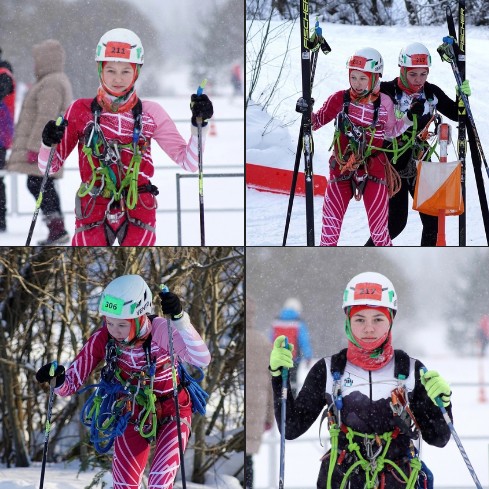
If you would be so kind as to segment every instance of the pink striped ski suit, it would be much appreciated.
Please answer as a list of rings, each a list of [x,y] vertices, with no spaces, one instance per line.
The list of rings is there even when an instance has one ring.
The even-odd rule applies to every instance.
[[[107,237],[107,232],[116,235],[120,244],[126,246],[153,246],[156,238],[155,232],[157,200],[153,193],[141,190],[155,173],[150,148],[151,139],[154,139],[170,158],[186,171],[195,172],[198,167],[198,148],[196,128],[192,128],[192,134],[188,143],[183,139],[170,117],[159,104],[151,101],[142,101],[142,125],[139,146],[144,150],[139,171],[137,175],[138,199],[134,209],[116,209],[108,212],[108,206],[112,198],[96,194],[101,184],[99,179],[90,193],[81,198],[77,196],[75,209],[76,219],[76,229],[72,242],[72,246],[104,246],[112,244]],[[60,169],[73,149],[78,146],[80,175],[82,183],[81,189],[86,189],[92,180],[93,172],[88,159],[83,150],[85,137],[94,118],[91,108],[92,99],[78,99],[68,108],[65,118],[68,122],[63,139],[56,149],[50,172],[55,173]],[[100,126],[107,141],[117,141],[119,145],[132,143],[133,139],[134,118],[131,110],[121,113],[101,112]],[[133,154],[129,148],[119,148],[124,173],[119,177],[116,165],[110,165],[114,171],[118,186],[126,173]],[[42,145],[39,153],[38,162],[39,168],[44,174],[51,148]],[[99,168],[100,164],[98,159],[93,157],[94,167]],[[202,141],[204,146],[207,129],[204,128]],[[107,211],[110,216],[110,221],[105,219]]]
[[[352,179],[334,181],[340,177],[350,176],[360,183],[367,174],[375,179],[368,179],[364,187],[363,198],[371,236],[376,246],[393,246],[388,231],[388,191],[385,183],[386,177],[385,168],[389,163],[385,153],[374,151],[365,164],[361,166],[356,172],[347,172],[341,174],[334,152],[330,159],[330,176],[324,199],[322,214],[322,226],[320,246],[337,246],[343,221],[349,202],[353,196]],[[399,131],[398,124],[395,119],[393,104],[390,98],[384,94],[380,94],[381,99],[375,133],[372,145],[376,147],[381,147],[386,136],[395,136]],[[316,130],[334,119],[343,110],[344,96],[344,91],[339,91],[329,97],[318,111],[312,114],[313,130]],[[349,105],[348,114],[351,120],[355,125],[366,127],[371,126],[374,116],[374,103],[360,104],[352,100]],[[344,155],[349,140],[344,134],[340,134],[340,147]]]
[[[152,322],[151,356],[157,359],[154,383],[154,393],[160,401],[158,416],[161,421],[167,418],[158,428],[155,449],[149,475],[149,489],[171,489],[180,464],[176,421],[172,418],[168,422],[168,417],[174,417],[175,409],[173,391],[171,361],[168,351],[168,328],[167,319],[156,317]],[[150,452],[150,443],[136,431],[134,423],[130,422],[123,435],[117,437],[114,444],[113,473],[114,489],[138,489]],[[105,347],[109,338],[108,328],[104,325],[91,336],[66,372],[65,382],[54,391],[61,396],[69,396],[78,391],[87,378],[105,357]],[[172,321],[173,340],[175,357],[196,366],[203,367],[210,363],[210,354],[205,344],[190,322],[186,312],[181,319]],[[117,365],[123,378],[128,379],[132,373],[144,370],[147,366],[145,353],[141,342],[131,347],[117,344],[122,351],[117,358]],[[190,396],[185,388],[178,393],[182,437],[185,450],[190,434],[191,410]]]

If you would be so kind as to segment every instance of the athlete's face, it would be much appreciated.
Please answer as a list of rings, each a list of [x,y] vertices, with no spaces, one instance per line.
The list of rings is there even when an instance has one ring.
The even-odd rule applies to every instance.
[[[429,71],[427,68],[414,68],[409,70],[406,75],[409,84],[416,92],[422,89],[427,79]]]
[[[127,62],[105,62],[102,71],[103,82],[113,93],[122,93],[132,86],[134,79],[134,71],[132,65]]]
[[[122,319],[118,319],[106,317],[106,323],[109,333],[112,337],[118,341],[124,341],[128,337],[130,333],[131,323],[129,320]]]
[[[356,93],[361,94],[369,90],[370,81],[370,77],[367,73],[355,70],[351,70],[349,77],[350,85],[351,87]]]
[[[366,342],[373,342],[385,336],[389,330],[390,322],[388,318],[382,313],[375,309],[363,309],[350,318],[351,329],[353,334],[356,338]]]

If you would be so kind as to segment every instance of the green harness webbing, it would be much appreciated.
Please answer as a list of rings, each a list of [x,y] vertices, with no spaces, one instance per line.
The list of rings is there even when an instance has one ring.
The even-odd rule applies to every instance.
[[[119,188],[117,188],[116,179],[113,170],[109,167],[100,159],[100,166],[96,167],[93,161],[93,148],[85,146],[81,149],[86,156],[92,170],[92,178],[89,184],[82,182],[77,194],[81,198],[91,193],[97,181],[101,181],[101,187],[105,187],[105,191],[103,188],[99,191],[104,197],[109,198],[113,197],[114,201],[120,201],[123,192],[127,188],[126,204],[127,208],[132,210],[136,206],[138,197],[138,177],[142,156],[137,145],[133,154],[124,178],[120,183]],[[118,146],[123,149],[128,148],[133,148],[133,144],[125,144]]]
[[[414,489],[422,464],[421,460],[414,456],[410,458],[411,472],[409,478],[395,462],[387,458],[387,454],[393,439],[403,432],[398,425],[393,430],[382,434],[368,434],[357,432],[346,426],[341,420],[341,411],[343,404],[343,397],[341,391],[341,379],[345,370],[347,359],[347,348],[331,357],[331,372],[333,379],[332,405],[328,409],[329,430],[331,446],[327,478],[326,489],[332,489],[332,481],[335,468],[341,464],[346,451],[342,455],[339,462],[338,459],[339,433],[344,432],[348,443],[346,447],[348,452],[355,455],[357,459],[349,468],[343,478],[339,489],[344,489],[351,475],[358,467],[365,471],[366,482],[364,488],[373,489],[377,487],[378,478],[388,464],[396,471],[406,484],[406,489]],[[409,375],[410,361],[409,356],[401,350],[394,350],[394,377],[398,380],[398,384],[402,386]],[[354,441],[355,436],[361,438],[367,447],[367,459],[362,455],[359,444]],[[375,441],[379,447],[377,453],[373,455],[372,446]]]
[[[358,467],[364,470],[366,475],[366,482],[364,487],[367,489],[374,489],[377,487],[378,477],[384,469],[387,464],[391,465],[397,472],[406,484],[406,489],[414,489],[421,466],[421,462],[418,458],[414,457],[410,459],[411,472],[409,478],[395,462],[387,458],[387,453],[389,449],[392,439],[396,438],[399,433],[399,429],[384,433],[380,435],[369,434],[365,434],[357,432],[348,427],[344,426],[343,430],[349,443],[347,446],[348,451],[355,454],[358,460],[349,467],[342,480],[340,489],[344,489],[353,471]],[[341,429],[334,423],[329,429],[331,440],[331,448],[328,475],[327,484],[327,489],[331,489],[332,476],[338,459],[338,440]],[[372,458],[370,461],[365,459],[362,454],[358,443],[354,442],[354,437],[359,437],[364,439],[381,440],[385,442],[382,453]]]
[[[417,144],[418,123],[416,114],[413,118],[413,124],[411,134],[407,137],[404,133],[401,138],[403,143],[400,148],[398,138],[392,138],[392,149],[388,148],[374,146],[372,143],[375,136],[375,128],[371,126],[365,127],[354,126],[362,133],[361,138],[361,142],[356,141],[356,139],[347,136],[349,141],[345,153],[352,152],[361,166],[374,152],[380,152],[387,153],[392,155],[390,159],[391,163],[395,165],[400,157],[410,150],[414,153],[417,148],[427,148],[422,157],[422,158],[429,161],[433,154],[437,155],[436,150],[437,142],[432,145],[423,141]],[[340,137],[343,132],[336,127],[333,139],[329,149],[330,151],[335,146],[335,153],[340,161],[344,162],[344,155],[341,149],[340,142]],[[366,141],[366,134],[370,134],[370,141]],[[432,121],[431,119],[428,126]]]
[[[152,386],[154,375],[151,375],[151,364],[149,367],[150,373],[149,377],[150,383],[148,386],[144,378],[146,376],[144,372],[138,373],[138,384],[133,386],[130,382],[137,376],[133,375],[126,381],[120,376],[120,371],[116,371],[115,375],[119,382],[124,385],[124,389],[130,392],[133,400],[133,414],[136,404],[143,408],[137,419],[137,427],[138,431],[143,438],[155,438],[158,425],[156,411],[156,396]],[[151,426],[150,430],[146,429],[145,426]]]
[[[99,120],[102,110],[96,98],[91,102],[91,109],[94,115],[94,120],[90,136],[85,139],[82,150],[88,161],[93,174],[90,182],[82,182],[77,195],[81,198],[89,194],[94,195],[100,195],[113,201],[120,202],[124,195],[126,207],[131,210],[135,208],[138,200],[138,178],[143,153],[138,144],[141,133],[141,123],[142,105],[140,99],[132,109],[135,122],[132,143],[115,145],[115,151],[110,147],[99,125]],[[118,149],[128,149],[132,152],[132,156],[123,179],[117,184],[117,178],[114,171],[105,162],[108,157],[112,162],[117,164],[119,177],[122,171],[122,163]],[[99,162],[99,167],[95,166],[93,158],[95,156]],[[96,182],[101,183],[94,192]],[[105,154],[98,150],[103,146]],[[98,154],[94,155],[94,147]]]

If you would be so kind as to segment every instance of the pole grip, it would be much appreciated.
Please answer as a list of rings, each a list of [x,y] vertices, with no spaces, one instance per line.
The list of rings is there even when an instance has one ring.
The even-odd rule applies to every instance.
[[[168,286],[164,284],[160,284],[160,289],[162,293],[168,293],[169,291],[169,290]]]
[[[203,92],[206,84],[207,84],[207,80],[205,77],[199,86],[197,90],[197,95],[202,95]]]
[[[197,93],[198,96],[202,95],[206,84],[207,83],[207,79],[205,77],[199,86],[196,93]],[[199,129],[202,125],[202,118],[200,117],[196,117],[196,119]]]
[[[435,401],[438,406],[441,410],[443,414],[446,414],[446,410],[440,397],[438,395],[435,399]],[[428,371],[426,367],[422,366],[423,373],[425,373]]]

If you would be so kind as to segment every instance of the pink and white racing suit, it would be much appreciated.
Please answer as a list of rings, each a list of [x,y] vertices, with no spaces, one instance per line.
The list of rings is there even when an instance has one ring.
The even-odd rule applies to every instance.
[[[180,460],[174,402],[171,361],[168,350],[168,330],[167,319],[156,317],[152,322],[151,357],[156,357],[156,370],[153,391],[159,401],[157,414],[160,422],[156,437],[156,445],[149,475],[149,489],[171,489],[180,464]],[[138,489],[150,452],[151,444],[136,431],[135,419],[131,418],[122,436],[117,437],[114,444],[113,473],[114,489]],[[105,357],[105,348],[109,338],[107,327],[103,326],[90,337],[66,372],[65,382],[54,391],[61,396],[69,396],[78,391],[88,377]],[[182,318],[173,322],[174,357],[200,367],[208,365],[210,361],[210,354],[205,344],[190,322],[186,312]],[[147,368],[146,353],[141,343],[129,347],[118,343],[120,353],[117,357],[117,367],[120,371],[120,376],[125,380],[131,378],[133,383],[137,383],[135,375]],[[190,435],[191,411],[191,399],[185,387],[178,394],[183,444],[185,449]]]
[[[392,246],[388,230],[388,190],[386,184],[386,167],[389,163],[385,153],[374,150],[364,165],[360,166],[355,172],[345,171],[342,175],[334,152],[330,159],[330,175],[324,199],[322,214],[321,246],[337,246],[343,221],[349,202],[354,194],[352,179],[355,183],[363,188],[363,199],[366,211],[371,236],[376,246]],[[385,137],[396,135],[400,131],[398,127],[402,122],[396,122],[393,104],[390,98],[384,94],[379,94],[381,98],[372,146],[381,148]],[[313,130],[316,130],[334,119],[343,109],[345,91],[339,91],[330,96],[316,113],[312,114]],[[374,106],[372,102],[361,104],[351,101],[348,108],[348,115],[352,123],[358,126],[367,127],[371,125],[374,119]],[[348,138],[341,132],[339,142],[342,153],[346,152],[348,144]]]

